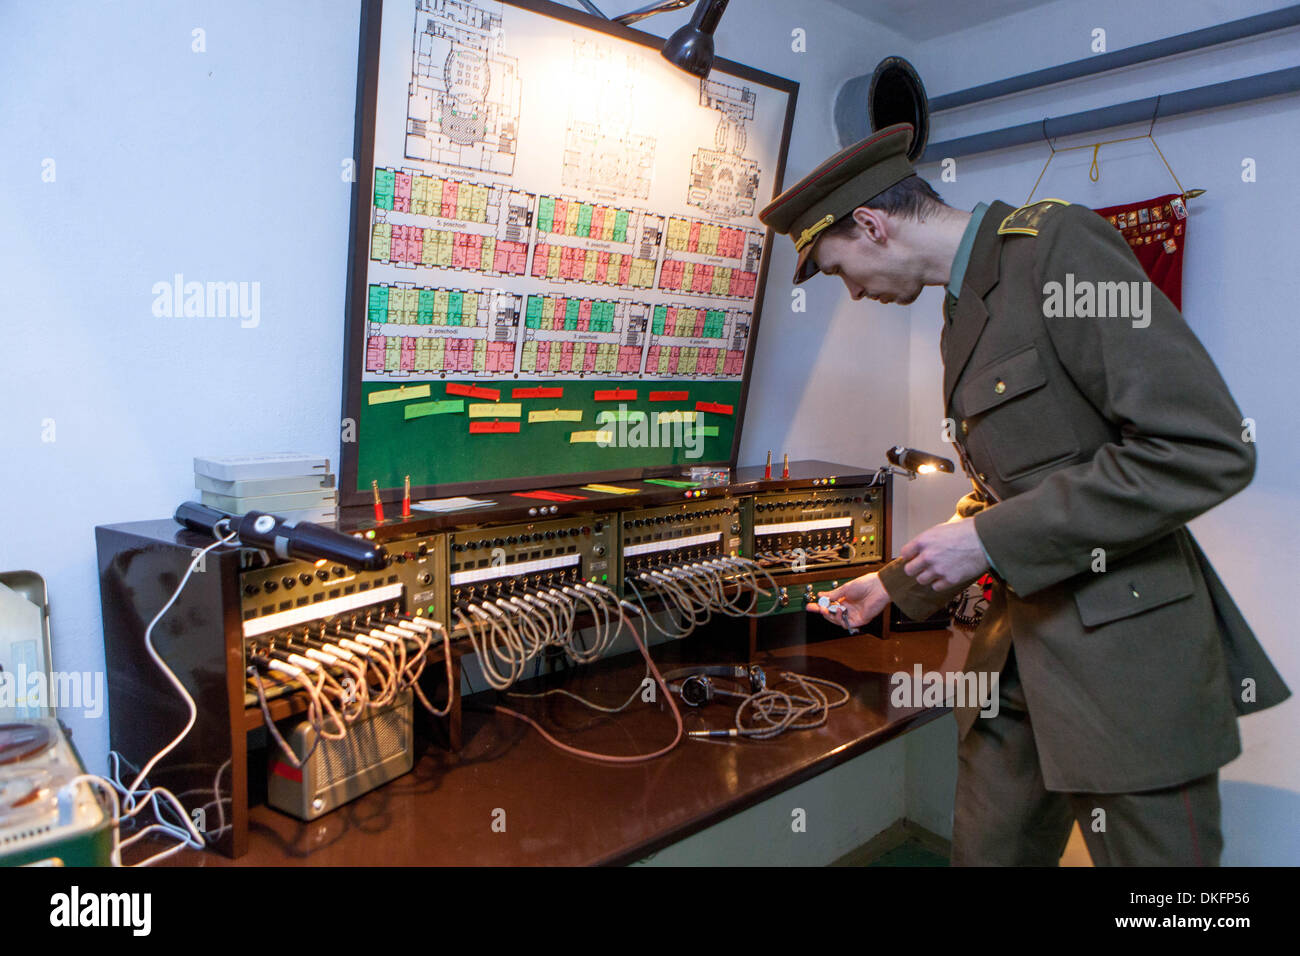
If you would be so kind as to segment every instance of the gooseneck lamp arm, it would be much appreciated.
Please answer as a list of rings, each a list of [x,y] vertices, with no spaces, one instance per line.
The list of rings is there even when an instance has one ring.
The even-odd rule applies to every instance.
[[[683,8],[691,5],[696,0],[660,0],[624,14],[614,17],[610,17],[605,14],[590,0],[577,0],[592,15],[614,22],[627,25],[660,13]]]
[[[647,6],[613,18],[614,21],[626,25],[636,22],[659,13],[680,9],[690,6],[696,0],[661,0],[661,2],[648,4]]]

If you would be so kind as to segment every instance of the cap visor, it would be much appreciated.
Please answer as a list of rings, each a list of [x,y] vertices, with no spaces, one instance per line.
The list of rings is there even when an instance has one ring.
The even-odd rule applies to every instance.
[[[794,284],[800,284],[820,272],[816,262],[812,257],[812,252],[816,244],[815,240],[806,246],[799,253],[793,280]]]

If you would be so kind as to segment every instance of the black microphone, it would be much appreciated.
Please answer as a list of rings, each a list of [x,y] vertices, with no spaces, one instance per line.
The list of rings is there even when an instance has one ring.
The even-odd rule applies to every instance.
[[[181,525],[195,532],[213,537],[225,537],[233,530],[240,545],[268,549],[284,560],[292,557],[310,560],[326,559],[342,564],[354,570],[381,570],[389,565],[389,557],[383,545],[307,522],[292,523],[272,514],[254,511],[241,515],[232,515],[192,501],[186,501],[177,508],[173,518]]]

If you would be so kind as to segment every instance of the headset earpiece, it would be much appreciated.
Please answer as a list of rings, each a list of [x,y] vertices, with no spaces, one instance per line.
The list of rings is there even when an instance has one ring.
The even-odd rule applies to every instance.
[[[714,684],[708,676],[701,674],[695,674],[686,678],[680,686],[679,691],[682,701],[693,707],[700,707],[711,701],[714,695]]]
[[[678,693],[684,703],[693,707],[700,707],[712,700],[716,695],[743,696],[716,686],[710,677],[715,676],[748,683],[749,694],[755,694],[765,689],[767,685],[765,672],[757,665],[729,665],[711,665],[676,669],[663,675],[670,691]],[[680,684],[672,683],[680,678]]]

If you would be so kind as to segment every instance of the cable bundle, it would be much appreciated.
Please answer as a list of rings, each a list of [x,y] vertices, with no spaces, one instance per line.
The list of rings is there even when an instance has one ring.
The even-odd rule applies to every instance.
[[[605,763],[626,764],[645,762],[670,752],[682,740],[684,725],[680,710],[666,682],[653,661],[638,630],[626,616],[625,609],[644,616],[641,610],[627,601],[619,601],[612,590],[596,583],[593,587],[605,593],[615,602],[614,607],[618,614],[618,626],[614,633],[614,639],[626,626],[646,664],[646,677],[651,677],[664,695],[675,720],[675,736],[670,743],[650,753],[635,755],[608,755],[588,751],[563,743],[549,733],[534,719],[515,710],[497,705],[494,711],[524,722],[538,732],[547,742],[569,754]],[[617,707],[601,706],[563,689],[553,689],[540,694],[511,694],[516,697],[544,698],[553,695],[566,696],[588,707],[609,714],[621,713],[641,694],[645,681],[644,677],[624,703]]]
[[[450,712],[453,671],[450,642],[442,623],[420,617],[404,617],[397,606],[375,608],[348,618],[285,634],[250,649],[247,674],[255,689],[268,731],[291,766],[299,768],[307,762],[322,739],[334,741],[345,739],[349,726],[368,712],[389,706],[405,689],[412,688],[424,707],[437,717]],[[285,742],[269,712],[262,676],[270,674],[299,686],[308,696],[307,719],[315,732],[312,749],[301,761]],[[434,641],[441,640],[449,702],[444,708],[434,708],[418,684]]]
[[[757,552],[755,556],[758,565],[764,568],[775,568],[781,570],[802,570],[844,562],[843,545],[838,545],[812,549],[789,549],[778,551]]]
[[[467,602],[453,609],[456,625],[464,629],[474,648],[486,681],[494,689],[505,690],[521,678],[528,664],[549,647],[559,647],[573,663],[589,663],[600,658],[614,642],[622,626],[618,597],[607,587],[597,583],[570,582],[551,584]],[[573,628],[578,612],[585,609],[591,614],[594,639],[590,645],[582,643],[581,630]]]
[[[790,672],[782,672],[779,679],[793,684],[795,689],[783,691],[775,684],[743,699],[737,709],[735,716],[735,727],[739,735],[756,739],[769,739],[787,731],[813,729],[826,723],[830,710],[843,706],[850,697],[849,690],[836,682]],[[831,702],[821,688],[827,688],[837,693],[839,698]]]
[[[672,638],[683,638],[710,621],[715,612],[732,617],[763,617],[774,613],[781,607],[776,597],[778,588],[770,573],[758,563],[741,557],[721,557],[691,564],[641,572],[624,580],[638,602],[645,619],[652,620],[638,581],[648,589],[654,591],[667,605],[687,622],[683,628],[669,630],[655,623],[656,630]],[[757,610],[762,597],[772,597],[772,602],[764,611]],[[765,577],[770,589],[763,589],[757,578],[760,573]],[[737,591],[735,600],[727,600],[726,591],[734,587]],[[749,596],[748,606],[742,607],[738,603],[746,592]]]

